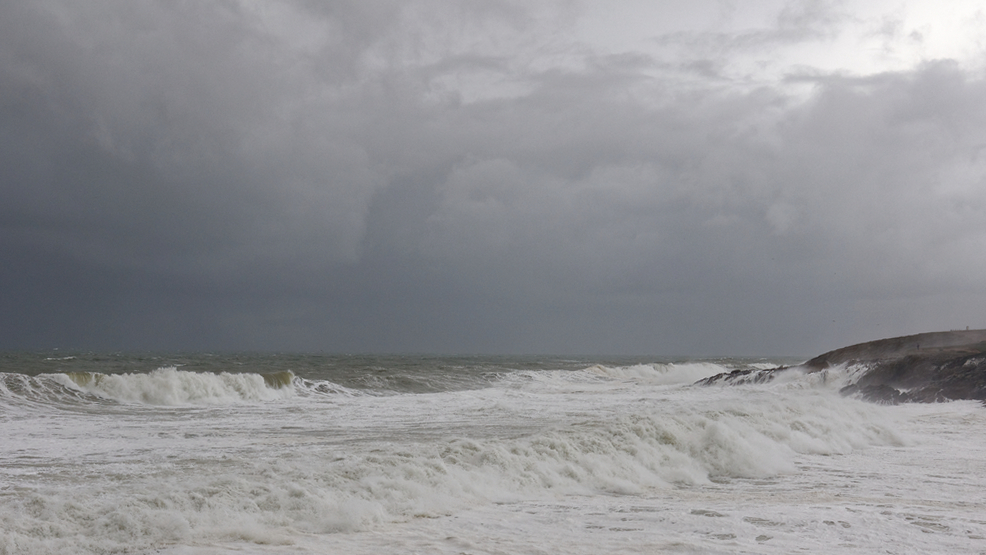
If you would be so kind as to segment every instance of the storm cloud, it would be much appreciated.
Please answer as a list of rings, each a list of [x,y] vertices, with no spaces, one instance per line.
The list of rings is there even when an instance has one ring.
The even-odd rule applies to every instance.
[[[596,4],[485,2],[171,2],[110,1],[5,3],[0,8],[0,335],[3,348],[362,351],[488,353],[813,354],[838,345],[905,333],[986,325],[986,84],[982,46],[965,45],[952,56],[934,56],[934,29],[910,12],[863,14],[851,3],[791,2],[750,13],[728,3],[666,5],[660,14],[630,2],[604,18]],[[864,61],[845,47],[863,41],[872,47]],[[607,17],[626,23],[626,38]]]

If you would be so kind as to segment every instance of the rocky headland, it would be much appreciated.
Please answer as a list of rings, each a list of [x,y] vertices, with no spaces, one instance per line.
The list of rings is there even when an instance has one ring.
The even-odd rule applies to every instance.
[[[903,402],[933,402],[966,399],[986,401],[986,330],[961,330],[957,331],[933,332],[878,340],[837,349],[816,357],[798,366],[763,370],[739,370],[711,377],[697,383],[707,385],[718,383],[760,383],[770,381],[780,372],[799,371],[810,373],[821,372],[833,367],[844,366],[853,370],[851,382],[840,390],[845,395],[857,395],[870,401],[895,404]]]

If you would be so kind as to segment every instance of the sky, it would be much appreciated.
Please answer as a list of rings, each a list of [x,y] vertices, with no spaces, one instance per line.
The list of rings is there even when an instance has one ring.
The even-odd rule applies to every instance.
[[[479,354],[812,355],[849,344],[898,335],[986,325],[986,6],[980,2],[715,0],[619,1],[263,1],[41,0],[0,3],[0,350],[19,349]]]

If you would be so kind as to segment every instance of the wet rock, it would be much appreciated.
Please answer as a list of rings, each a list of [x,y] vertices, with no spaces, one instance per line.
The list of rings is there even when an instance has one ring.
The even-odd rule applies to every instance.
[[[841,389],[840,392],[844,396],[857,394],[865,400],[881,404],[887,404],[896,405],[902,402],[910,401],[911,397],[908,393],[902,392],[886,384],[874,385],[869,385],[861,387],[857,384],[851,384]]]
[[[768,369],[740,369],[734,370],[728,373],[722,373],[700,380],[696,385],[711,385],[719,383],[727,383],[732,385],[749,384],[757,384],[766,383],[772,380],[775,376],[778,370],[787,369],[787,367],[782,368]]]
[[[935,332],[881,340],[852,346],[825,353],[805,363],[804,367],[811,372],[842,364],[862,366],[864,370],[853,385],[843,389],[844,394],[859,394],[862,398],[877,402],[895,404],[902,402],[933,402],[964,399],[986,400],[986,330],[965,330],[963,331]]]
[[[795,368],[808,373],[820,372],[834,366],[849,365],[862,368],[854,383],[840,390],[845,395],[858,395],[864,399],[878,403],[895,404],[906,402],[934,402],[965,399],[986,401],[986,330],[961,330],[959,331],[935,332],[885,339],[844,347],[818,356]],[[738,384],[745,383],[762,383],[772,380],[777,373],[792,370],[787,367],[763,371],[740,370],[707,378],[698,383],[705,385],[720,383]]]

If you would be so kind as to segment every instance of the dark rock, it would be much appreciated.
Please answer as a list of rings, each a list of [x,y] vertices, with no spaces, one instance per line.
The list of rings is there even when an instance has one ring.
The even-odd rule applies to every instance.
[[[933,332],[879,340],[850,346],[831,351],[807,361],[804,366],[810,370],[821,370],[835,365],[859,362],[896,360],[911,355],[923,360],[934,357],[947,358],[960,354],[977,354],[986,352],[986,330],[961,330],[945,332]]]
[[[807,373],[819,372],[831,367],[843,365],[861,367],[854,383],[840,390],[845,395],[858,395],[864,399],[878,403],[895,404],[903,402],[937,402],[951,400],[970,399],[986,401],[986,330],[964,330],[962,331],[934,332],[879,340],[837,349],[814,358],[797,367]],[[793,369],[787,367],[764,371],[739,370],[705,379],[698,383],[705,385],[720,384],[762,383],[772,380],[777,373]]]
[[[857,384],[851,384],[841,389],[840,392],[844,396],[857,394],[865,400],[882,404],[887,404],[896,405],[902,402],[910,401],[911,397],[908,393],[902,392],[886,384],[861,386]]]
[[[732,385],[765,383],[771,381],[780,368],[774,369],[740,369],[734,370],[728,373],[721,373],[699,381],[696,385],[713,385],[719,383],[727,383]]]
[[[986,330],[965,330],[963,331],[935,332],[880,340],[835,350],[810,360],[803,365],[809,372],[818,371],[839,364],[857,365],[865,368],[855,383],[856,388],[846,393],[858,393],[862,398],[878,402],[895,403],[908,401],[929,402],[965,399],[986,400]]]

